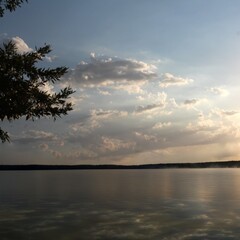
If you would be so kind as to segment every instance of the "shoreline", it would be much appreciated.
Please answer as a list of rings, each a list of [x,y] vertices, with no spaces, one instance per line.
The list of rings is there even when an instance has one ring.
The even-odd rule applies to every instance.
[[[93,165],[89,164],[79,165],[46,165],[38,164],[16,165],[0,165],[0,171],[16,171],[43,170],[102,170],[118,170],[141,169],[171,169],[175,168],[176,169],[180,168],[180,169],[184,168],[188,169],[197,168],[240,168],[240,161],[236,160],[237,161],[228,161],[208,162],[186,163],[165,163],[153,164],[131,165],[119,165],[111,164]]]

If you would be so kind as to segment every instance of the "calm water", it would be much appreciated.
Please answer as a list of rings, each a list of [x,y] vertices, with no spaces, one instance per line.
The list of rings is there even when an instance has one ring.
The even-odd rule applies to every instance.
[[[107,239],[154,239],[158,240],[171,239],[240,239],[240,169],[190,169],[168,170],[118,170],[66,171],[0,172],[0,239],[29,239],[38,240],[51,239],[66,240],[77,239],[82,240]]]

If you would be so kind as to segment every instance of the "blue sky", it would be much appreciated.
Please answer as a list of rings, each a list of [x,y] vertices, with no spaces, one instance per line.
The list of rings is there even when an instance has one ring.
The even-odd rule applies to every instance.
[[[28,4],[24,4],[15,13],[6,13],[1,20],[1,42],[11,38],[17,45],[20,51],[31,51],[36,46],[41,46],[47,43],[51,45],[53,50],[44,64],[51,67],[62,65],[69,67],[69,71],[57,86],[46,85],[46,91],[56,91],[60,87],[71,85],[76,91],[71,100],[74,104],[74,110],[67,116],[54,122],[50,119],[42,119],[32,122],[21,120],[9,123],[5,121],[0,125],[10,133],[12,140],[11,144],[5,143],[0,145],[1,155],[0,163],[84,164],[88,163],[99,164],[109,163],[124,164],[133,164],[171,162],[186,162],[232,160],[240,159],[239,147],[240,133],[239,115],[240,107],[239,90],[240,64],[240,2],[223,0],[202,1],[152,0],[95,0],[81,1],[77,0],[65,1],[30,0]]]

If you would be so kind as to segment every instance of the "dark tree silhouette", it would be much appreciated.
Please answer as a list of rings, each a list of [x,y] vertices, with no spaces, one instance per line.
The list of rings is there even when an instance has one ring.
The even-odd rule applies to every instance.
[[[5,10],[9,10],[10,12],[15,11],[17,7],[20,7],[23,2],[28,2],[28,0],[0,0],[0,17],[4,17],[3,16],[5,12]]]
[[[7,120],[9,121],[25,117],[27,121],[29,119],[33,120],[45,116],[49,116],[54,118],[59,117],[62,115],[66,115],[68,111],[72,110],[72,103],[66,101],[74,91],[69,87],[62,89],[57,93],[50,93],[42,89],[48,83],[54,83],[60,79],[67,71],[67,67],[59,67],[51,69],[49,68],[41,68],[36,66],[38,62],[42,60],[51,50],[49,45],[46,45],[33,51],[21,54],[17,52],[17,48],[12,41],[3,44],[3,48],[0,48],[0,121]],[[0,128],[0,139],[3,141],[9,141],[9,135]]]
[[[69,87],[60,90],[56,93],[51,93],[43,89],[47,83],[54,83],[59,80],[67,71],[67,67],[47,68],[38,67],[38,63],[44,59],[51,51],[50,46],[46,45],[29,52],[23,53],[19,53],[15,44],[11,40],[7,43],[3,43],[2,47],[0,47],[0,120],[2,121],[6,120],[10,121],[25,117],[26,120],[33,120],[44,116],[56,118],[67,114],[72,108],[72,103],[67,101],[69,97],[74,91]],[[0,0],[0,18],[4,15],[5,10],[13,11],[24,2],[28,0]],[[3,142],[10,140],[8,133],[4,131],[0,128],[0,140]]]

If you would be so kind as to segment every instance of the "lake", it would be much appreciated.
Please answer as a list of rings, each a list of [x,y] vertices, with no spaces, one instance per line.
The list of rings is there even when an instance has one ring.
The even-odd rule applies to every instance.
[[[49,239],[68,240],[88,240],[101,239],[105,240],[142,239],[171,240],[182,239],[240,239],[240,169],[157,169],[155,170],[82,170],[48,171],[18,171],[0,172],[0,240],[6,240],[10,239],[39,240]]]

